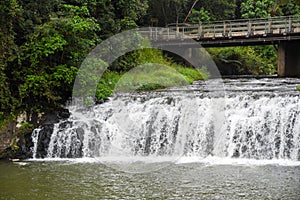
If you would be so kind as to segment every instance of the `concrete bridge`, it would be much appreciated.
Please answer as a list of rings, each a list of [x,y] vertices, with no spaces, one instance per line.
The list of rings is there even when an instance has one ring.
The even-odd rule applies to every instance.
[[[162,43],[168,40],[168,45],[181,46],[187,46],[193,48],[193,44],[189,43],[187,39],[193,39],[195,40],[204,47],[218,47],[241,46],[268,45],[278,45],[278,76],[300,76],[300,18],[293,17],[287,16],[289,17],[282,17],[258,19],[236,20],[230,20],[199,24],[171,24],[162,29],[152,28],[151,27],[148,33],[151,39],[152,40],[158,43]]]

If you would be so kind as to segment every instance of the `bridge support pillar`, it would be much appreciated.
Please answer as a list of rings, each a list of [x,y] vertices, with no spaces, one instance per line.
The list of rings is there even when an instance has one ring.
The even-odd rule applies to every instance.
[[[278,52],[278,75],[282,77],[286,76],[291,77],[300,77],[300,41],[282,41],[284,42],[280,42]]]

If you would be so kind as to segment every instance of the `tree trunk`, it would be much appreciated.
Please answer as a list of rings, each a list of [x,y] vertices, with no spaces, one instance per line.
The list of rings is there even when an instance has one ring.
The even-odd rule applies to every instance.
[[[185,24],[192,11],[196,4],[197,4],[199,0],[195,0],[193,4],[186,17],[184,21]]]

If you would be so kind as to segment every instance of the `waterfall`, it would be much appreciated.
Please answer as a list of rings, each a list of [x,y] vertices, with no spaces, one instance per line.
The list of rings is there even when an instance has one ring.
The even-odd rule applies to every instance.
[[[39,134],[41,130],[42,129],[35,129],[32,134],[32,139],[34,146],[32,147],[33,157],[34,158],[38,157],[37,156],[37,150],[38,142]]]
[[[108,102],[88,108],[69,107],[71,114],[70,118],[54,125],[47,147],[42,154],[35,152],[39,149],[38,138],[43,134],[42,130],[36,130],[32,136],[35,144],[33,155],[37,158],[69,158],[92,157],[121,156],[194,156],[204,158],[208,156],[228,157],[258,159],[279,159],[300,160],[300,119],[299,96],[294,89],[295,80],[275,80],[271,79],[257,80],[250,79],[245,81],[225,80],[225,95],[218,96],[217,93],[210,94],[203,89],[203,85],[199,83],[192,86],[147,93],[125,93],[115,94]]]

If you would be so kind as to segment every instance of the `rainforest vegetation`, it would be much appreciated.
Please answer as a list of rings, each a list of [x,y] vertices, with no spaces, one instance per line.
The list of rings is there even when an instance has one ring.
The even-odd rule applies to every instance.
[[[16,120],[21,114],[25,115],[27,123],[36,124],[37,118],[40,114],[61,108],[70,100],[73,84],[79,68],[83,60],[94,47],[111,36],[124,31],[139,27],[157,26],[164,27],[168,24],[190,22],[199,23],[218,20],[249,18],[261,18],[287,15],[300,16],[300,5],[298,0],[263,0],[259,1],[249,0],[137,0],[2,0],[0,6],[0,41],[1,45],[0,54],[0,126],[4,125],[7,119]],[[153,62],[169,66],[182,74],[189,83],[201,79],[207,78],[208,74],[204,71],[197,72],[181,62],[177,63],[172,55],[158,50],[142,50],[132,52],[113,63],[104,74],[98,86],[96,97],[98,101],[111,95],[115,86],[124,73],[137,66]],[[219,66],[230,64],[235,66],[233,74],[276,74],[276,59],[277,51],[275,46],[258,47],[213,48],[207,49]],[[141,90],[161,88],[155,84],[153,85],[142,85]],[[170,82],[177,80],[177,75],[172,73],[168,76],[175,76]],[[127,81],[132,81],[129,76]],[[126,83],[121,87],[126,88]]]

